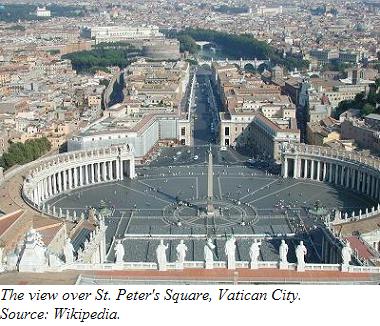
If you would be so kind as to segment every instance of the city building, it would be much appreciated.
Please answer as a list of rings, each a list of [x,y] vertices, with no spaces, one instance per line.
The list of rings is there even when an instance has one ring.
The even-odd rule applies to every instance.
[[[132,147],[137,161],[146,159],[150,151],[161,142],[168,142],[174,144],[190,145],[192,141],[190,122],[190,114],[186,99],[187,94],[192,86],[190,79],[190,67],[188,63],[183,61],[171,62],[148,62],[144,60],[139,60],[129,66],[124,74],[125,85],[123,102],[110,107],[105,110],[101,119],[68,140],[68,151],[98,148],[126,144]]]
[[[36,16],[39,17],[50,17],[51,15],[51,11],[47,9],[45,8],[47,7],[37,7],[36,12]]]
[[[281,88],[276,85],[264,83],[261,78],[255,75],[241,71],[236,66],[226,63],[220,63],[214,62],[212,65],[213,76],[224,107],[224,112],[220,113],[219,136],[220,146],[246,147],[247,146],[267,157],[277,160],[279,159],[279,144],[284,141],[294,141],[299,142],[300,133],[296,126],[296,110],[294,105],[289,96],[281,94]],[[276,68],[275,72],[280,79],[282,76],[281,69]]]
[[[154,39],[155,38],[162,38],[163,34],[159,32],[159,28],[156,26],[134,26],[120,25],[116,26],[103,26],[81,27],[81,37],[94,40],[96,44],[104,42],[115,42],[137,40],[137,41]]]
[[[380,132],[378,126],[372,122],[377,119],[374,119],[372,115],[369,118],[364,120],[358,119],[347,119],[341,123],[341,135],[342,139],[351,139],[355,140],[356,144],[362,149],[367,149],[374,153],[378,155],[380,152]]]

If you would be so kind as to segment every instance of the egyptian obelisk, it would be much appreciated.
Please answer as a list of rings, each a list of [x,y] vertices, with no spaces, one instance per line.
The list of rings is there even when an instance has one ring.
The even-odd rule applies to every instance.
[[[212,155],[211,144],[208,153],[208,182],[207,205],[207,215],[214,215],[213,196],[213,159]]]

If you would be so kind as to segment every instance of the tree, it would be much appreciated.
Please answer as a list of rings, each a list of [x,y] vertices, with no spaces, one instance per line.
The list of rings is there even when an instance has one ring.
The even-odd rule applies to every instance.
[[[380,87],[380,78],[378,78],[375,80],[376,89],[377,91]]]
[[[375,112],[375,107],[372,105],[368,103],[366,103],[363,107],[361,111],[362,115],[366,116],[367,115]]]
[[[365,97],[365,93],[363,92],[356,94],[355,98],[355,102],[363,102],[363,101]]]
[[[0,165],[6,169],[18,164],[24,164],[32,161],[38,158],[47,152],[51,149],[51,144],[45,136],[41,138],[32,140],[28,140],[24,143],[11,143],[6,153],[5,152],[0,160]]]

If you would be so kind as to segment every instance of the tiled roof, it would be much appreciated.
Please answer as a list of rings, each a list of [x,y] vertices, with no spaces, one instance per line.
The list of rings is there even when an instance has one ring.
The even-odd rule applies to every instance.
[[[361,241],[356,237],[355,236],[351,236],[346,238],[347,242],[348,241],[353,249],[356,250],[359,256],[360,257],[366,259],[374,258],[374,255],[371,253],[369,248]]]
[[[24,211],[25,210],[20,210],[13,212],[0,217],[0,236],[8,230],[13,224],[15,222],[23,215]]]

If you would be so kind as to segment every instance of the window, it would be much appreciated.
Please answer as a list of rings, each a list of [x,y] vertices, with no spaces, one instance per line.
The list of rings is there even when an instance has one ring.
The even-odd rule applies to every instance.
[[[225,127],[225,136],[229,136],[229,127]]]
[[[186,131],[185,127],[182,127],[181,130],[181,136],[185,136],[186,132]]]

